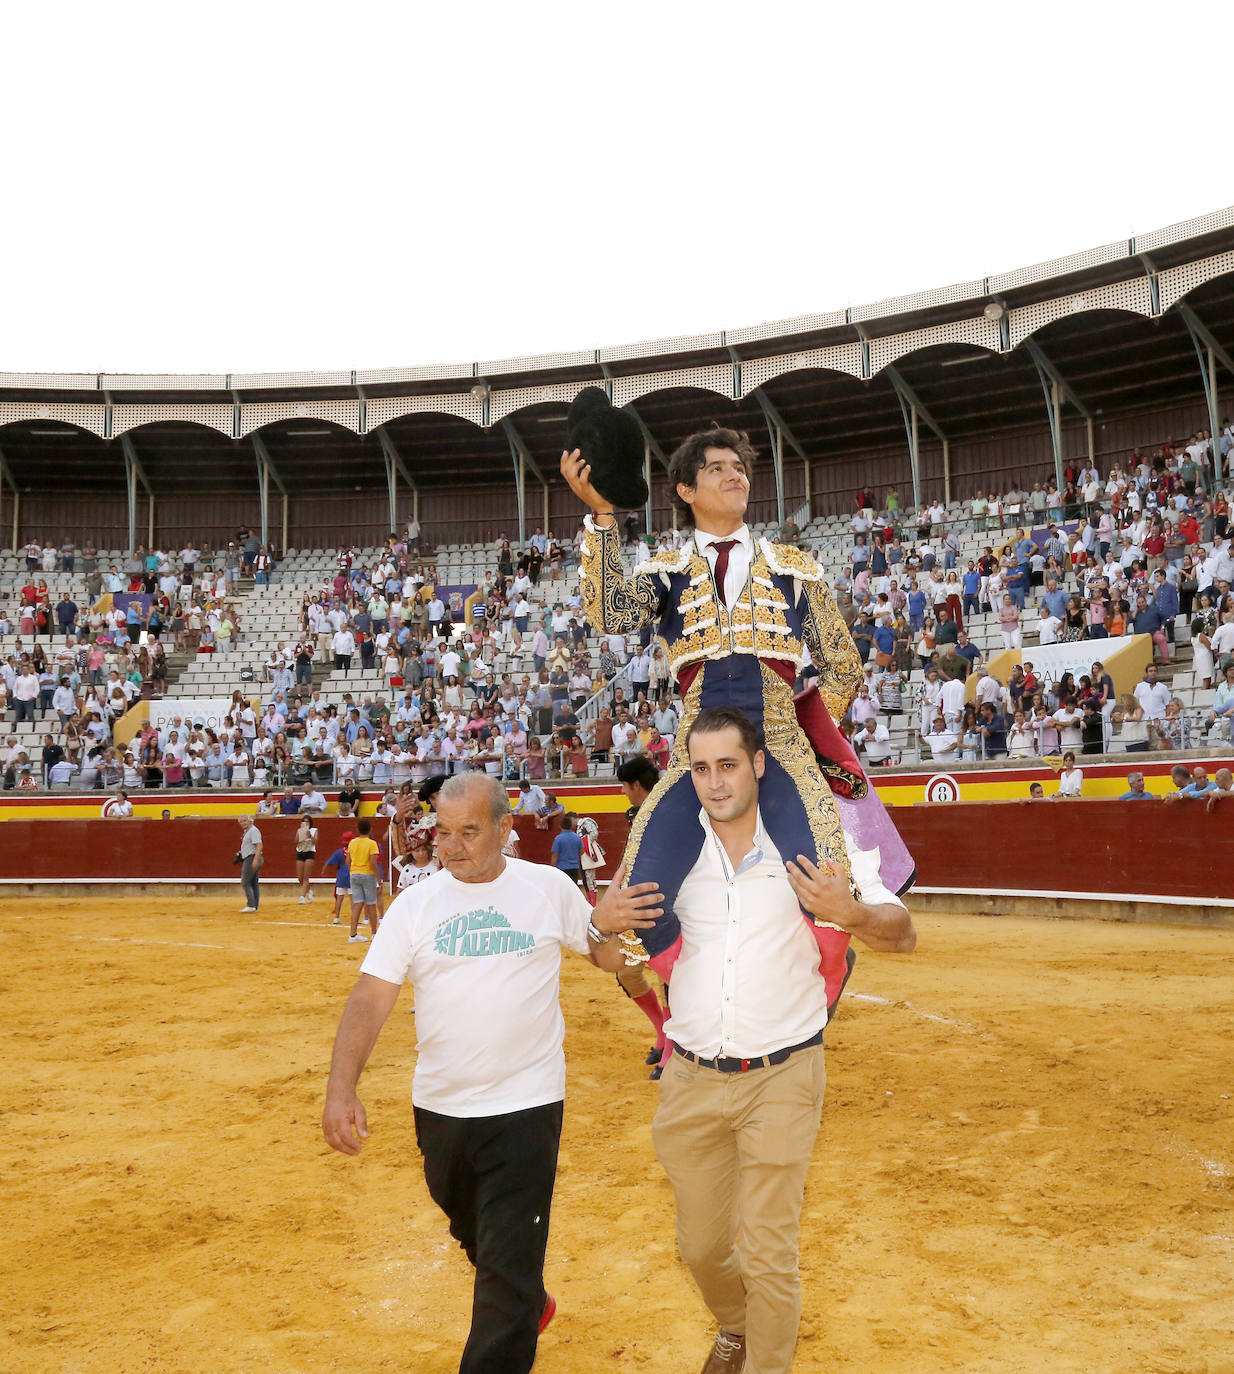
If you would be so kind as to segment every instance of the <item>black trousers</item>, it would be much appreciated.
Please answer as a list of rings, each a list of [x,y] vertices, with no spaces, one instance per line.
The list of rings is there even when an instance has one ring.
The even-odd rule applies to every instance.
[[[459,1242],[475,1269],[471,1328],[459,1368],[461,1374],[528,1374],[535,1360],[539,1323],[546,1301],[543,1271],[564,1104],[558,1102],[521,1111],[486,1117],[456,1118],[414,1108],[415,1127],[430,1195],[449,1219],[451,1235]]]

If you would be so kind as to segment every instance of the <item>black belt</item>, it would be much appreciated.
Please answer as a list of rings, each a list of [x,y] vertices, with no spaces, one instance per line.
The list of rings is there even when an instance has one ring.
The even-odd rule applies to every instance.
[[[821,1029],[812,1036],[799,1044],[780,1049],[765,1055],[747,1059],[726,1057],[711,1059],[700,1057],[674,1043],[674,1051],[687,1060],[704,1068],[714,1069],[722,1073],[743,1073],[754,1069],[779,1065],[784,1062],[795,1052],[823,1044],[824,1033]]]

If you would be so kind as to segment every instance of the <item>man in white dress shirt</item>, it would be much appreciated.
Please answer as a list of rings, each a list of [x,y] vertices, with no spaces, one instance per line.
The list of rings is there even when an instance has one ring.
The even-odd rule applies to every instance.
[[[832,865],[816,866],[803,856],[781,856],[770,841],[759,810],[759,783],[765,756],[751,721],[730,706],[700,711],[688,737],[690,767],[706,838],[701,854],[679,890],[676,905],[683,941],[671,982],[671,1014],[664,1030],[677,1047],[661,1078],[661,1099],[652,1130],[655,1149],[675,1192],[679,1249],[720,1329],[702,1374],[788,1374],[792,1367],[801,1309],[797,1237],[805,1183],[821,1114],[825,1080],[822,1040],[829,1006],[815,941],[802,919],[802,909],[881,951],[910,952],[917,938],[907,909],[880,879],[878,850],[860,851],[846,835],[850,863],[863,900],[857,902]]]

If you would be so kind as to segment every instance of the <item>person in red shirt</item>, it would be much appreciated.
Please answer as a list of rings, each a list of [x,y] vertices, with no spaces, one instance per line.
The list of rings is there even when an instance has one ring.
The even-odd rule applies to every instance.
[[[645,751],[662,773],[667,769],[670,753],[668,742],[661,736],[659,731],[653,725]]]
[[[1199,527],[1194,515],[1189,512],[1179,521],[1179,529],[1188,547],[1199,544]]]
[[[1145,539],[1143,546],[1146,554],[1154,558],[1163,555],[1165,547],[1165,537],[1161,527],[1157,524]]]

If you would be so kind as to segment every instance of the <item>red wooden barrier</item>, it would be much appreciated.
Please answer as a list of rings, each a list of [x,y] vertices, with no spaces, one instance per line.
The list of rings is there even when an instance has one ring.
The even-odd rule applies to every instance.
[[[1202,801],[1128,803],[1102,800],[953,803],[895,808],[893,818],[917,864],[919,886],[938,890],[1173,899],[1201,903],[1233,898],[1224,869],[1234,802],[1224,802],[1210,814]],[[231,864],[242,832],[231,818],[9,820],[0,831],[0,879],[12,881],[238,881],[238,868]],[[260,818],[268,879],[294,877],[295,817]],[[607,811],[596,816],[607,861],[601,877],[609,877],[620,861],[627,828],[624,814]],[[547,863],[557,826],[539,831],[529,817],[516,818],[523,858]],[[317,873],[354,819],[320,818]],[[377,820],[373,832],[384,848],[388,822]]]

